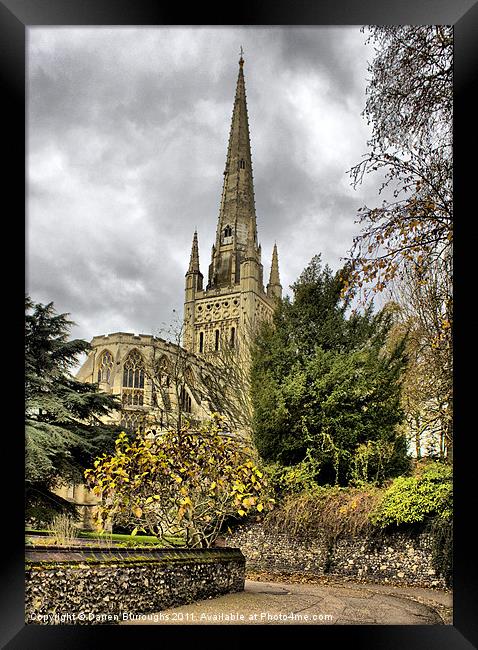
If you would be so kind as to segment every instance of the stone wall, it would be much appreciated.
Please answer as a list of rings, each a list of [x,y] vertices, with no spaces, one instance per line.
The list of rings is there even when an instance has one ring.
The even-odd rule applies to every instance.
[[[167,608],[244,589],[245,567],[245,558],[238,549],[171,550],[167,549],[154,551],[89,549],[63,550],[41,549],[27,550],[26,579],[26,622],[36,624],[114,624],[126,620],[132,620],[138,615],[156,613]]]
[[[316,576],[331,575],[350,578],[359,581],[370,581],[387,584],[445,588],[445,579],[435,573],[431,559],[431,536],[425,533],[410,535],[399,532],[374,538],[360,537],[338,540],[332,545],[323,537],[312,541],[298,540],[283,534],[268,532],[261,523],[241,526],[225,538],[226,546],[238,546],[245,555],[248,571],[261,571],[285,574],[303,573]]]

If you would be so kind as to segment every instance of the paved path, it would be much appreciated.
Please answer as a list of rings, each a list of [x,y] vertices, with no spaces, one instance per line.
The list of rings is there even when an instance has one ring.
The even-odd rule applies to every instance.
[[[451,623],[452,593],[426,589],[350,583],[318,584],[295,584],[272,582],[257,582],[246,580],[244,591],[186,605],[149,615],[143,615],[144,619],[125,622],[120,624],[275,624],[392,624],[419,625]]]

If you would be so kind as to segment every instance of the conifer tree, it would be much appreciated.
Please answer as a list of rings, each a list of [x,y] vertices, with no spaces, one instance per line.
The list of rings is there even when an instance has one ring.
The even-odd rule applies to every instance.
[[[120,405],[114,397],[100,392],[97,384],[82,383],[74,378],[70,371],[80,355],[89,349],[89,343],[81,339],[69,340],[69,330],[74,323],[67,318],[69,314],[57,314],[53,303],[44,304],[34,303],[28,295],[26,301],[25,342],[25,404],[26,426],[25,430],[26,456],[25,474],[26,480],[26,515],[46,520],[56,511],[68,509],[67,503],[51,492],[61,483],[82,483],[84,469],[90,465],[94,457],[113,450],[118,428],[101,421]]]
[[[320,256],[315,256],[293,287],[293,300],[285,300],[278,306],[273,325],[265,324],[255,342],[253,350],[252,383],[255,441],[262,458],[286,465],[293,465],[312,458],[316,468],[315,479],[322,483],[345,483],[349,480],[357,450],[373,440],[375,456],[386,466],[382,476],[400,473],[406,466],[406,443],[397,432],[397,425],[403,417],[400,401],[401,379],[405,363],[404,340],[398,340],[394,347],[384,346],[393,320],[392,312],[387,309],[374,313],[371,303],[364,311],[348,313],[347,304],[341,298],[341,290],[346,279],[347,267],[334,275],[328,266],[322,267]]]

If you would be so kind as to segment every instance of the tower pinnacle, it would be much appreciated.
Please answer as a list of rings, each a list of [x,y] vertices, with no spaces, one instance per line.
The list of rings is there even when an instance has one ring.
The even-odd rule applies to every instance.
[[[274,243],[271,266],[270,277],[269,282],[267,286],[267,295],[271,297],[282,298],[282,287],[280,283],[279,270],[278,260],[277,247],[276,243]]]
[[[198,246],[197,229],[194,233],[193,239],[190,257],[190,261],[189,266],[188,273],[199,272],[199,253]]]

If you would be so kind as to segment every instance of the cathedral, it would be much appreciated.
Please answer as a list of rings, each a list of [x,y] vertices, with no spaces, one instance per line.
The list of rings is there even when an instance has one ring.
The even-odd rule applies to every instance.
[[[190,259],[185,278],[184,315],[182,331],[177,341],[169,342],[152,335],[118,332],[94,337],[91,342],[91,351],[76,377],[85,382],[98,383],[102,391],[119,396],[122,408],[113,417],[125,429],[132,431],[160,430],[176,422],[178,413],[185,414],[190,421],[200,421],[214,411],[221,411],[220,396],[214,392],[214,383],[225,363],[248,364],[248,339],[262,320],[271,320],[276,300],[282,295],[279,273],[277,248],[274,244],[268,284],[264,285],[261,247],[258,238],[244,72],[244,60],[241,52],[215,240],[212,245],[211,259],[207,273],[207,283],[200,269],[198,233],[193,234]]]

